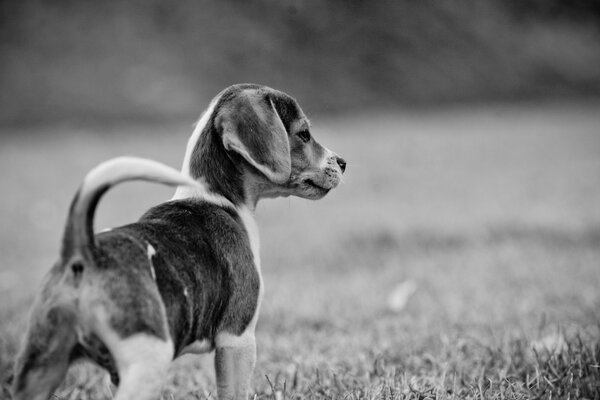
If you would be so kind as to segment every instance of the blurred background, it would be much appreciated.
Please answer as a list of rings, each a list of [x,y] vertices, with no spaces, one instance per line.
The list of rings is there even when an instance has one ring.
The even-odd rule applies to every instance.
[[[0,122],[5,124],[55,121],[160,120],[167,118],[193,118],[213,95],[233,82],[258,82],[282,89],[300,98],[312,114],[406,106],[410,107],[481,101],[498,101],[599,95],[600,91],[600,4],[593,0],[374,1],[299,1],[295,0],[225,1],[182,0],[175,3],[156,0],[96,1],[3,0],[0,6]]]
[[[104,159],[126,154],[148,157],[179,167],[195,121],[213,96],[229,85],[242,82],[262,83],[294,95],[311,121],[316,139],[348,160],[343,184],[317,203],[294,198],[261,201],[257,211],[266,294],[258,327],[259,360],[253,382],[260,399],[281,398],[282,387],[312,398],[373,398],[385,388],[397,398],[600,398],[600,168],[600,1],[591,0],[377,0],[160,1],[156,0],[2,0],[0,8],[0,398],[7,397],[12,365],[34,292],[57,256],[67,208],[85,173]],[[98,207],[96,230],[135,221],[146,209],[171,197],[172,189],[133,182],[111,190]],[[191,371],[204,370],[193,358],[175,362],[163,399],[209,398],[214,385]],[[109,397],[96,369],[75,367],[56,398],[100,399]]]

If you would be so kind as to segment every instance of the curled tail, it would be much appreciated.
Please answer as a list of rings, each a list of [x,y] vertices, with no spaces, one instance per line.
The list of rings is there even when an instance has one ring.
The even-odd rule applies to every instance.
[[[127,181],[140,180],[161,183],[166,185],[175,186],[183,185],[192,186],[199,185],[193,179],[170,167],[152,160],[133,157],[118,157],[101,163],[88,173],[71,204],[63,239],[62,256],[63,261],[79,256],[90,261],[96,247],[94,238],[93,221],[96,207],[103,194],[114,185]]]

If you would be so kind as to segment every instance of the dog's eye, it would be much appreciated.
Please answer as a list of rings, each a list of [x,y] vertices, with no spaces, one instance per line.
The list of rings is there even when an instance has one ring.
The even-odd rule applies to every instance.
[[[297,134],[302,141],[306,143],[310,141],[311,137],[310,132],[307,130],[303,130],[299,132]]]

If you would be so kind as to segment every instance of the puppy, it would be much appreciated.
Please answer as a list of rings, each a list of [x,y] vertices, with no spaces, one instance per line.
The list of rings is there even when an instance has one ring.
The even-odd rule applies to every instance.
[[[293,195],[309,199],[320,199],[337,186],[346,167],[345,160],[318,144],[311,134],[309,122],[295,100],[286,94],[264,86],[245,84],[229,87],[214,98],[198,123],[188,143],[181,173],[156,162],[134,158],[117,158],[99,165],[86,176],[70,207],[59,259],[46,277],[34,303],[23,347],[16,362],[13,390],[15,400],[46,400],[63,380],[70,364],[85,357],[105,368],[118,388],[116,400],[158,398],[163,378],[172,359],[185,353],[215,352],[215,366],[219,399],[246,399],[256,358],[255,329],[263,293],[257,228],[252,214],[261,198]],[[178,186],[173,199],[150,209],[137,222],[94,235],[93,218],[99,199],[112,185],[129,180],[144,180]]]

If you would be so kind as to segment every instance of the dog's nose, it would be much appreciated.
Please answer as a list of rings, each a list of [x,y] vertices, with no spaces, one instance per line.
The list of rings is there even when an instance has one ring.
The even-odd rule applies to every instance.
[[[343,174],[344,170],[345,172],[346,166],[346,162],[343,158],[339,157],[336,157],[336,161],[340,168]]]

